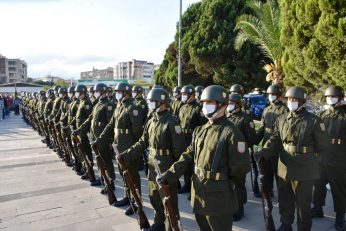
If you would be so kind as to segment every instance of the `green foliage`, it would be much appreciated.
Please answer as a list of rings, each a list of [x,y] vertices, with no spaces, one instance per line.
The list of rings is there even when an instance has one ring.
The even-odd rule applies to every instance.
[[[54,83],[55,86],[59,86],[67,88],[69,85],[65,82],[67,81],[61,80],[60,79],[58,80]]]
[[[311,92],[319,85],[337,84],[346,89],[346,0],[289,0],[291,1],[280,0],[280,6],[282,10],[282,22],[281,39],[282,43],[285,47],[284,58],[284,69],[286,76],[285,81],[288,86],[298,85],[304,86]]]
[[[26,83],[32,83],[33,82],[33,78],[29,77],[28,77],[26,81]]]
[[[245,43],[244,48],[240,51],[236,51],[233,46],[235,37],[234,27],[236,18],[241,14],[248,11],[243,0],[205,0],[191,5],[182,16],[182,48],[181,48],[183,68],[183,84],[206,85],[215,84],[221,84],[228,88],[235,83],[239,83],[248,89],[255,87],[265,87],[266,85],[264,78],[265,74],[261,67],[264,64],[260,62],[263,58],[259,53],[258,49],[249,43]],[[167,49],[163,62],[155,73],[155,83],[163,85],[172,88],[176,85],[178,69],[177,66],[177,53],[178,35],[176,35],[175,40]]]

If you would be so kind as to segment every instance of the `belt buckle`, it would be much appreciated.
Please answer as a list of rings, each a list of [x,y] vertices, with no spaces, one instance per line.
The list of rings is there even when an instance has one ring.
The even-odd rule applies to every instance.
[[[335,144],[335,140],[336,139],[332,138],[332,142],[330,143]]]
[[[341,144],[341,139],[338,139],[338,144]]]
[[[303,153],[307,153],[307,147],[305,145],[303,148]]]
[[[217,172],[215,177],[215,181],[216,179],[218,181],[220,178],[220,174],[221,173]]]

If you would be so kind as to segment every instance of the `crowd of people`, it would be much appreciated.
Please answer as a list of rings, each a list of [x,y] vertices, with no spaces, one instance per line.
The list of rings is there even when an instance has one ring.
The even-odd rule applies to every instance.
[[[179,220],[178,193],[187,193],[198,225],[202,231],[217,231],[232,230],[233,223],[241,219],[245,215],[244,206],[247,201],[246,175],[251,171],[254,175],[251,189],[256,197],[271,198],[277,185],[280,219],[281,224],[277,231],[291,231],[297,209],[297,226],[299,231],[310,231],[312,226],[312,218],[324,216],[323,210],[326,194],[326,184],[330,184],[336,216],[335,230],[345,230],[346,188],[346,131],[346,107],[343,88],[336,86],[329,86],[325,91],[326,108],[317,115],[305,109],[307,94],[303,87],[291,87],[285,93],[279,85],[270,85],[266,92],[270,103],[263,113],[260,127],[256,128],[247,104],[243,101],[244,89],[240,84],[235,84],[228,90],[218,84],[205,87],[188,85],[173,88],[173,100],[168,91],[160,86],[154,86],[144,98],[144,88],[119,82],[113,89],[102,83],[89,88],[84,85],[67,88],[57,86],[53,89],[31,94],[23,93],[21,108],[24,120],[34,128],[43,137],[42,142],[52,149],[84,180],[89,180],[91,186],[103,185],[102,194],[115,190],[114,182],[116,178],[114,164],[115,159],[124,180],[125,197],[119,200],[115,198],[109,203],[117,207],[127,206],[124,212],[127,216],[142,210],[132,190],[132,186],[136,188],[136,196],[141,195],[141,183],[139,171],[146,169],[150,201],[155,212],[154,223],[149,227],[140,227],[144,230],[162,231],[167,230],[178,230],[174,221]],[[169,210],[161,189],[164,184],[169,190],[170,206]],[[100,178],[94,173],[94,155],[103,161],[97,161],[100,172]],[[261,188],[257,181],[259,173],[257,167],[259,162],[263,163]],[[124,175],[123,162],[126,166],[126,174],[131,175],[131,183]],[[183,176],[184,182],[182,186],[179,179]]]
[[[19,115],[20,114],[19,110],[21,102],[21,100],[17,95],[11,96],[7,93],[0,93],[0,120],[2,120],[9,117],[12,110],[13,110],[15,115]]]

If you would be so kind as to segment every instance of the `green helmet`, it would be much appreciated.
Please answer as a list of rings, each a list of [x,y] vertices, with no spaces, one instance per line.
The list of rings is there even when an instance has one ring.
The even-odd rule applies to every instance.
[[[58,92],[59,88],[61,88],[61,86],[57,85],[58,86],[54,86],[54,91],[57,92]]]
[[[204,87],[200,85],[199,85],[195,87],[195,92],[199,92],[201,94],[204,89]]]
[[[108,94],[109,93],[113,93],[113,88],[111,87],[107,87]]]
[[[54,93],[54,89],[51,88],[47,91],[48,95],[53,95]]]
[[[285,95],[286,98],[295,98],[300,99],[305,101],[307,96],[305,91],[304,88],[297,86],[293,87],[290,87],[287,91]]]
[[[35,98],[37,96],[37,92],[33,92],[32,94]]]
[[[208,100],[214,100],[220,103],[224,104],[228,104],[228,93],[225,88],[219,85],[213,85],[206,87],[203,91],[201,96],[201,100],[202,102]]]
[[[60,87],[58,93],[61,94],[67,94],[67,89],[65,87],[61,87],[61,89]]]
[[[282,94],[281,87],[279,85],[275,84],[274,84],[272,85],[271,85],[268,87],[266,92],[269,94],[273,94],[280,95]]]
[[[169,105],[170,102],[169,95],[168,91],[162,88],[154,88],[150,90],[147,96],[147,100],[155,101],[163,103],[167,105]]]
[[[235,85],[232,85],[230,89],[230,93],[235,93],[242,94],[244,93],[244,89],[242,85],[238,84],[233,84]]]
[[[193,86],[191,85],[186,85],[182,87],[181,92],[181,93],[194,94],[195,92],[195,90]]]
[[[89,93],[94,93],[95,89],[94,91],[94,86],[90,86],[88,90]]]
[[[75,89],[75,87],[73,86],[68,88],[68,93],[74,93]]]
[[[132,92],[143,93],[144,90],[143,87],[136,85],[132,87]]]
[[[229,101],[233,101],[238,104],[241,105],[242,105],[242,99],[240,95],[239,94],[235,94],[233,93],[229,95]]]
[[[335,96],[344,97],[344,93],[343,89],[339,86],[329,86],[325,91],[324,96]]]
[[[97,83],[93,88],[94,91],[99,91],[103,92],[107,91],[107,87],[108,88],[106,84],[102,83]]]
[[[45,96],[46,92],[44,90],[40,90],[39,93],[41,96]]]
[[[164,88],[160,85],[154,85],[152,88],[152,89],[157,88]]]
[[[117,91],[124,91],[126,95],[127,94],[131,94],[131,89],[132,89],[131,85],[130,85],[127,83],[121,82],[116,85],[114,90]]]
[[[176,86],[173,90],[173,93],[177,93],[177,94],[181,93],[181,88],[177,86],[177,88]]]
[[[86,86],[82,84],[78,84],[75,88],[75,92],[82,92],[86,93],[87,91],[87,87]]]

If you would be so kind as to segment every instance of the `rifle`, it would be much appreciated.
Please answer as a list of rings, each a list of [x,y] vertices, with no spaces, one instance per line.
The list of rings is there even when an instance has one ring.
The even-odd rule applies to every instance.
[[[100,170],[102,178],[103,178],[106,184],[108,201],[109,201],[109,205],[112,205],[115,201],[116,203],[117,199],[113,191],[110,179],[109,178],[106,173],[105,168],[105,164],[103,159],[102,158],[98,148],[96,144],[92,145],[91,146],[96,155],[96,158],[97,164]]]
[[[157,184],[162,192],[164,196],[164,205],[171,227],[173,231],[183,231],[183,229],[181,223],[179,214],[175,209],[171,200],[171,195],[170,191],[169,186],[170,185],[162,183],[158,181],[157,180]],[[159,167],[159,163],[160,163],[158,160],[154,159],[153,162],[154,167],[158,177],[162,177],[162,175]]]
[[[261,158],[258,162],[260,177],[260,181],[261,195],[263,212],[265,223],[265,227],[266,231],[276,231],[275,226],[272,215],[273,204],[272,203],[268,188],[268,185],[264,178],[264,158]]]
[[[53,139],[54,147],[59,149],[57,137],[57,134],[56,136],[54,125],[52,121],[48,121],[48,125],[50,129],[51,135],[51,136]]]
[[[86,165],[87,171],[88,176],[90,181],[94,181],[96,180],[94,172],[91,161],[89,160],[85,151],[82,145],[80,140],[77,135],[73,133],[73,127],[71,127],[72,137],[73,141],[77,147],[79,152],[83,159]]]
[[[140,229],[146,229],[150,227],[149,221],[148,220],[143,210],[143,208],[141,198],[139,191],[139,190],[136,186],[132,177],[124,160],[120,158],[118,158],[120,154],[116,144],[112,144],[113,148],[116,154],[116,158],[121,169],[123,173],[123,177],[125,180],[136,203],[138,207],[136,214],[137,221],[140,227]]]
[[[254,149],[252,145],[250,146],[250,150],[251,166],[251,183],[253,192],[255,192],[255,189],[258,190],[258,183],[257,179],[258,177],[258,171],[257,164],[254,157]]]
[[[60,143],[60,146],[62,146],[64,151],[64,160],[66,164],[70,164],[71,160],[71,155],[66,145],[66,142],[64,138],[63,137],[63,131],[62,131],[60,123],[57,123],[55,126],[55,128],[57,132],[57,136]]]

